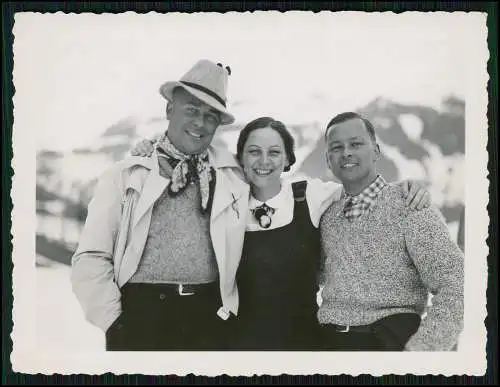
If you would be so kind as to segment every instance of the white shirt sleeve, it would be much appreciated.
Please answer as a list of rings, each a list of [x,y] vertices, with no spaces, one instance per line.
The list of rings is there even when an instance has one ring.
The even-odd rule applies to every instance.
[[[249,203],[249,213],[246,230],[249,231],[263,231],[285,226],[291,223],[293,219],[294,207],[295,206],[292,187],[290,181],[283,184],[282,189],[279,194],[266,202],[269,206],[275,208],[275,212],[272,216],[272,221],[271,226],[267,229],[261,228],[251,212],[252,209],[263,203],[251,197]],[[308,180],[306,191],[306,198],[312,223],[317,229],[322,215],[332,202],[340,199],[342,191],[342,185],[332,181],[326,182],[319,179]]]
[[[322,215],[327,208],[335,201],[340,200],[342,192],[342,185],[333,181],[326,182],[319,179],[312,179],[308,181],[306,192],[306,197],[310,213],[311,220],[314,226],[318,227]]]

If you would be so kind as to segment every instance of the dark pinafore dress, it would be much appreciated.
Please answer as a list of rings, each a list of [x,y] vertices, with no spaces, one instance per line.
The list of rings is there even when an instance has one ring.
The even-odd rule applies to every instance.
[[[317,307],[316,297],[318,289],[317,280],[320,258],[320,246],[318,229],[314,227],[310,219],[309,210],[305,196],[306,182],[302,181],[292,184],[295,199],[293,219],[291,223],[285,226],[265,231],[246,232],[242,257],[237,276],[240,304],[234,332],[233,349],[238,350],[310,350],[317,349]]]

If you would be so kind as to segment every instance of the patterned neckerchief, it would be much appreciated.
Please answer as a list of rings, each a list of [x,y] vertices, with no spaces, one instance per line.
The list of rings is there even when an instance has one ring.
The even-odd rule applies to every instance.
[[[344,215],[347,219],[352,220],[357,218],[361,216],[375,203],[377,197],[381,190],[385,187],[387,183],[381,175],[378,175],[376,179],[367,187],[363,191],[357,195],[353,196],[348,194],[344,191],[345,202],[343,211]]]
[[[198,181],[201,197],[201,207],[204,214],[210,208],[213,194],[210,183],[214,180],[214,172],[209,163],[209,158],[207,150],[200,155],[187,155],[177,149],[170,141],[165,134],[157,141],[157,147],[160,157],[166,157],[173,169],[170,183],[168,187],[170,196],[175,196],[181,193],[191,182]]]

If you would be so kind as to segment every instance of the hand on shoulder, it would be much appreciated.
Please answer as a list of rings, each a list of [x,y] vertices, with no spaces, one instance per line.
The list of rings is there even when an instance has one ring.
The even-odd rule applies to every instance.
[[[397,185],[401,187],[405,200],[406,206],[413,210],[421,210],[430,206],[432,202],[430,193],[427,189],[425,182],[420,180],[407,179],[397,183]]]
[[[152,154],[154,150],[155,145],[161,136],[162,135],[156,135],[151,139],[145,138],[141,140],[131,149],[130,154],[131,156],[150,157],[151,157]]]

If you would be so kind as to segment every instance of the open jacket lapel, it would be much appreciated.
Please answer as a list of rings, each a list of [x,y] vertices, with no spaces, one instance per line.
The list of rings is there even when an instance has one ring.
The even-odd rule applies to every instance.
[[[212,164],[215,168],[216,172],[216,184],[211,215],[212,224],[216,219],[228,206],[233,206],[233,210],[237,210],[237,205],[244,195],[247,201],[249,186],[244,180],[243,173],[239,164],[233,154],[226,150],[218,150],[215,152],[213,148],[209,148],[209,153]]]
[[[135,227],[140,220],[159,197],[169,183],[169,179],[162,177],[159,173],[158,157],[156,151],[152,155],[151,171],[146,178],[143,188],[138,201],[136,210],[134,214],[132,227]]]
[[[236,313],[238,301],[237,292],[235,285],[235,275],[242,249],[245,229],[245,224],[248,205],[249,187],[242,178],[242,171],[232,154],[222,149],[221,155],[219,150],[211,155],[211,163],[215,170],[216,176],[216,183],[210,219],[210,230],[212,242],[219,268],[220,280],[220,287],[224,308]],[[119,274],[118,282],[120,287],[129,280],[137,268],[145,245],[151,219],[152,207],[167,186],[170,180],[162,177],[159,173],[158,157],[155,151],[145,166],[149,170],[139,193],[133,213],[130,238],[127,239],[127,246]]]
[[[218,313],[227,318],[229,311],[237,314],[238,304],[238,295],[235,280],[237,268],[240,260],[243,244],[249,195],[249,186],[242,180],[239,165],[235,163],[234,157],[224,164],[220,159],[217,170],[217,179],[211,216],[211,232],[212,244],[215,252],[219,270],[220,280],[220,288],[223,302],[223,306]]]
[[[241,181],[238,177],[235,176],[231,179],[221,171],[217,169],[217,181],[215,189],[214,198],[211,216],[211,221],[214,222],[221,213],[229,206],[234,206],[233,210],[238,211],[238,205],[240,204],[240,200],[248,200],[248,197],[243,198],[243,196],[248,196],[248,187],[245,182]]]

